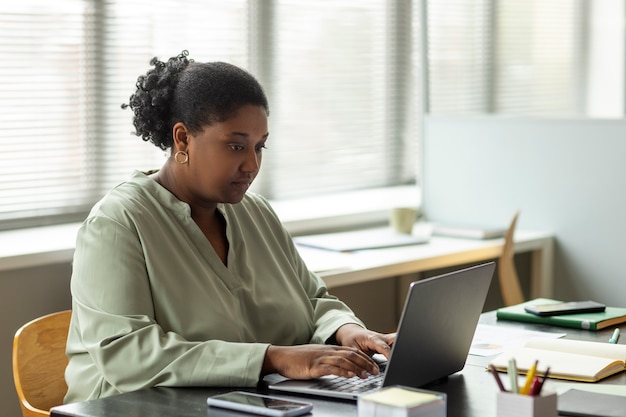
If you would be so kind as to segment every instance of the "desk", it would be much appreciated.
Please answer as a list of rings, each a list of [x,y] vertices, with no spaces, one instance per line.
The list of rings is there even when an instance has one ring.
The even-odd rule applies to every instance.
[[[53,408],[50,417],[200,417],[245,415],[208,408],[205,401],[208,396],[233,390],[233,388],[171,388],[157,387],[86,402],[65,405]],[[464,369],[442,381],[430,385],[424,388],[447,393],[447,417],[496,417],[496,397],[498,390],[491,374],[484,369],[490,358],[470,356]],[[314,404],[313,417],[357,417],[356,403],[352,401],[330,400],[315,397],[291,396],[280,393],[279,396],[308,401]],[[568,338],[606,342],[611,336],[612,328],[597,332],[560,328],[557,330],[566,332]],[[494,311],[481,315],[480,323],[545,331],[557,328],[531,324],[497,321]],[[626,384],[626,371],[605,379],[598,384]],[[548,379],[544,390],[555,390],[558,385],[571,382]],[[261,387],[247,391],[268,392]],[[626,325],[621,325],[621,331],[626,333]]]
[[[316,271],[324,280],[329,288],[358,283],[384,278],[422,272],[440,268],[452,267],[470,263],[477,263],[500,257],[504,240],[501,238],[480,240],[432,236],[428,243],[343,253],[300,247],[300,252],[310,269]],[[515,253],[531,252],[531,298],[545,297],[550,299],[553,294],[553,239],[550,233],[519,230],[515,234]]]

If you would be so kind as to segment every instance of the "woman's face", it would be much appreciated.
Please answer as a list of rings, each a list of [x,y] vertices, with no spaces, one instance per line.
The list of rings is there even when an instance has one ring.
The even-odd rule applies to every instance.
[[[218,203],[237,203],[241,201],[249,187],[259,172],[262,158],[262,153],[269,135],[266,110],[262,107],[253,105],[245,105],[238,110],[235,115],[226,121],[205,127],[202,132],[190,135],[188,139],[188,148],[189,160],[185,170],[185,177],[188,202],[193,205],[212,207]]]

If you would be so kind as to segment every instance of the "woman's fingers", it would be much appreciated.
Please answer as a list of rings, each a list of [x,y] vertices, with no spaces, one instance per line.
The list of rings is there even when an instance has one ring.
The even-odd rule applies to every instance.
[[[319,367],[323,370],[323,374],[330,374],[344,376],[349,373],[350,377],[355,376],[365,378],[370,374],[376,375],[379,371],[378,366],[374,360],[363,352],[355,348],[331,346],[332,353],[326,353],[316,359]]]
[[[378,374],[379,370],[375,361],[366,354],[357,348],[349,347],[310,344],[297,346],[270,346],[267,351],[263,371],[266,373],[277,372],[287,377],[299,379],[307,379],[316,378],[326,375],[367,378],[368,374]]]
[[[396,333],[387,334],[383,334],[369,330],[355,324],[346,324],[339,329],[336,334],[337,341],[342,345],[355,347],[369,354],[376,353],[382,354],[389,360],[392,345],[395,341]]]

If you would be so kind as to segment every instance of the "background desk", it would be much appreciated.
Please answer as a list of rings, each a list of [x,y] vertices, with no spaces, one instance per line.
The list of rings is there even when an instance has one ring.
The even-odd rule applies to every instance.
[[[482,240],[433,236],[428,243],[343,253],[300,246],[300,251],[308,266],[322,277],[332,293],[347,303],[371,329],[383,332],[393,331],[399,319],[410,282],[460,267],[495,259],[500,256],[504,238]],[[515,234],[515,250],[517,254],[524,254],[520,278],[528,298],[552,298],[554,285],[553,276],[553,238],[549,233],[519,230]],[[486,310],[494,309],[502,305],[496,276],[486,303]]]
[[[299,250],[309,267],[323,278],[329,288],[346,285],[365,282],[382,278],[397,276],[485,261],[499,257],[501,253],[504,239],[470,239],[433,236],[428,243],[342,253],[299,246]],[[515,234],[515,253],[529,252],[532,254],[531,280],[531,298],[544,297],[553,297],[553,238],[549,233],[519,230]]]
[[[54,408],[51,417],[195,417],[244,415],[207,408],[206,397],[233,390],[233,388],[163,388],[159,387],[81,403],[69,404]],[[447,417],[496,417],[496,398],[498,390],[492,375],[484,369],[490,358],[470,356],[464,369],[442,381],[424,388],[447,393]],[[596,333],[572,329],[557,328],[539,325],[497,321],[494,312],[484,313],[481,319],[482,323],[508,327],[513,326],[521,328],[546,331],[566,332],[568,338],[606,342],[610,337],[613,329],[604,330]],[[328,400],[314,397],[273,394],[308,401],[314,404],[313,417],[357,417],[356,403],[352,401]],[[622,372],[606,379],[597,384],[626,384],[626,373]],[[558,386],[570,382],[549,379],[544,387],[546,391],[555,390]],[[246,390],[260,392],[268,392],[263,388]],[[626,325],[620,328],[626,335]]]

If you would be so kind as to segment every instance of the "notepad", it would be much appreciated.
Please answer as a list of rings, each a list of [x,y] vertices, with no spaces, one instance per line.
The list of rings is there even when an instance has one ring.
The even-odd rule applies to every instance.
[[[550,367],[549,377],[568,380],[587,382],[595,382],[614,374],[624,371],[626,366],[626,345],[614,344],[566,339],[540,338],[533,338],[526,342],[524,347],[511,349],[506,351],[491,361],[498,371],[506,372],[510,358],[515,358],[519,372],[525,374],[537,359],[538,360],[537,375],[543,375],[547,367]]]
[[[398,386],[393,386],[359,397],[357,406],[359,417],[386,417],[390,416],[399,417],[446,417],[446,394],[432,391],[421,390],[408,387]]]

